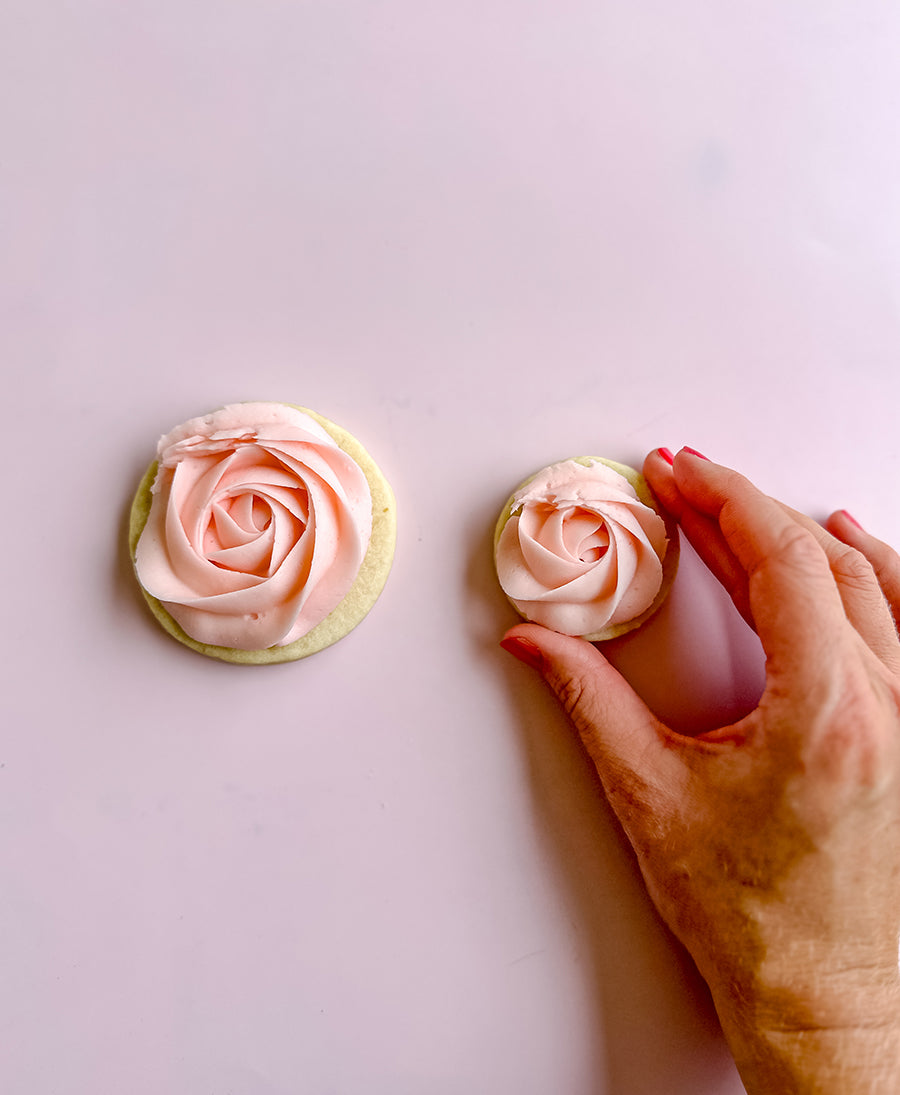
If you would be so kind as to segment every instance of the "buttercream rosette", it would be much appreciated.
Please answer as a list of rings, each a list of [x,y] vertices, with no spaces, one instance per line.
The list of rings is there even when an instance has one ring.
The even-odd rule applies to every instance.
[[[655,614],[669,592],[677,567],[679,543],[676,523],[657,504],[643,476],[632,467],[599,457],[577,457],[548,466],[521,484],[503,507],[495,529],[494,552],[499,583],[516,610],[526,619],[563,633],[580,636],[592,641],[605,641],[637,628]]]
[[[253,664],[289,661],[307,656],[335,642],[360,622],[382,591],[392,563],[395,540],[395,506],[390,486],[368,453],[352,435],[317,413],[291,404],[256,402],[229,405],[175,427],[159,440],[156,457],[139,486],[132,508],[129,539],[136,575],[147,602],[165,630],[196,651],[226,661]]]

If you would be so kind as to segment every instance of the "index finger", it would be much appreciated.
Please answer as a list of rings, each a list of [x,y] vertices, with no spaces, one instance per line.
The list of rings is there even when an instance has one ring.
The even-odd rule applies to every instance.
[[[803,679],[804,687],[811,687],[829,669],[836,636],[847,628],[845,612],[825,553],[810,531],[795,522],[779,503],[765,495],[739,473],[682,450],[675,458],[674,471],[677,487],[691,506],[717,521],[728,547],[746,575],[749,606],[753,621],[767,656],[768,671]]]

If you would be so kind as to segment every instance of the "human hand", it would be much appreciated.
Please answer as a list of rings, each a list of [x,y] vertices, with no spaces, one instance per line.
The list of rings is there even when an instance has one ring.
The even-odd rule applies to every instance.
[[[707,982],[748,1092],[900,1092],[900,649],[895,622],[900,613],[900,558],[839,511],[823,527],[762,494],[739,474],[684,450],[670,462],[657,449],[643,468],[653,489],[758,634],[766,654],[766,688],[757,708],[742,720],[696,737],[681,736],[660,722],[592,644],[529,624],[518,625],[504,637],[503,646],[540,670],[574,722],[597,769],[609,801],[633,847],[648,890],[663,919],[692,955]]]

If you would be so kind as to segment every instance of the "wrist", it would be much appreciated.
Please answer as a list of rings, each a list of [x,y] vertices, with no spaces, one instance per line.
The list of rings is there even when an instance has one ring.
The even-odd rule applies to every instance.
[[[877,1095],[900,1090],[900,1027],[894,1021],[878,1027],[783,1029],[732,1032],[728,1040],[748,1095],[813,1095]]]
[[[752,992],[720,994],[713,991],[724,1032],[749,1095],[777,1091],[782,1095],[804,1095],[814,1091],[820,1095],[873,1095],[900,1089],[900,980],[895,967],[893,974],[847,971],[841,980],[821,980],[811,986],[799,979],[791,984],[755,986]]]

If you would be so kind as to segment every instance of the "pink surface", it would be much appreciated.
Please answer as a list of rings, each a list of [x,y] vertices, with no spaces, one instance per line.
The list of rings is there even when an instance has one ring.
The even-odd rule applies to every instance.
[[[9,1092],[253,1095],[547,1095],[730,1095],[741,1090],[696,974],[655,918],[591,773],[551,698],[496,642],[514,616],[492,577],[489,536],[499,506],[524,475],[562,457],[591,452],[634,464],[651,446],[688,444],[747,471],[772,493],[817,516],[844,505],[880,536],[900,544],[898,413],[900,398],[900,155],[896,139],[900,10],[872,1],[727,4],[336,1],[329,4],[8,0],[0,17],[0,220],[7,447],[2,731],[0,736],[0,1073]],[[159,434],[186,418],[244,398],[286,400],[314,408],[357,434],[394,483],[400,534],[394,571],[379,605],[351,636],[307,662],[259,669],[205,661],[169,640],[144,610],[123,549],[126,508]],[[688,552],[666,613],[614,654],[652,702],[679,725],[709,724],[745,708],[759,687],[759,650]]]

